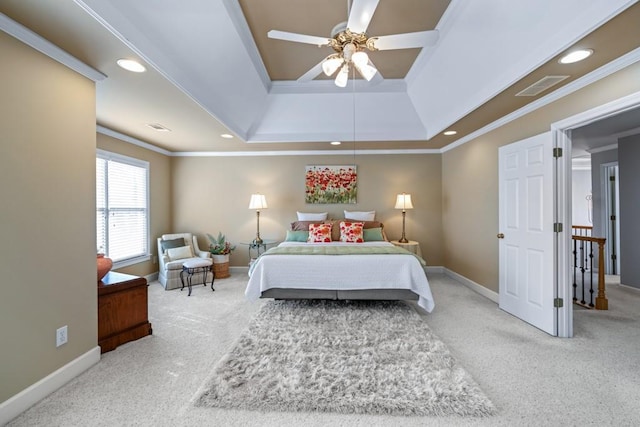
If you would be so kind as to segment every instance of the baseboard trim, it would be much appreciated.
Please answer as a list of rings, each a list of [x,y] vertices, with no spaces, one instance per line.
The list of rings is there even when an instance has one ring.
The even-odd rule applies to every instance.
[[[497,304],[499,303],[499,294],[459,274],[451,270],[444,268],[444,274],[458,281],[472,290],[481,295],[489,299]]]
[[[428,266],[424,268],[427,273],[438,274],[444,274],[445,270],[446,269],[442,266]]]
[[[249,267],[247,266],[230,266],[229,268],[231,272],[232,271],[240,274],[241,273],[248,274],[248,271]]]
[[[157,272],[144,276],[147,281],[147,283],[150,283],[154,281],[158,281],[159,276],[159,272]]]
[[[68,363],[32,385],[0,404],[0,426],[5,425],[13,419],[47,396],[61,387],[100,361],[101,350],[98,345],[87,352]]]
[[[628,285],[622,284],[618,285],[624,288],[635,291],[640,291],[640,288]]]

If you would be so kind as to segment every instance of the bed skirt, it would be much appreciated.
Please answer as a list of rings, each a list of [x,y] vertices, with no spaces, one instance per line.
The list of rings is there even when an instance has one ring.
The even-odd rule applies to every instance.
[[[405,289],[369,289],[347,290],[332,290],[310,289],[280,288],[271,288],[261,293],[261,298],[288,299],[317,299],[340,300],[418,300],[419,296],[411,290]]]

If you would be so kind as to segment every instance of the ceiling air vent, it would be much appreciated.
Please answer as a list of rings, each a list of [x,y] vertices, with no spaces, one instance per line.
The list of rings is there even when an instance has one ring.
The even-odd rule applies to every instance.
[[[148,123],[147,126],[157,131],[162,132],[170,132],[171,130],[167,128],[160,124],[156,123]]]
[[[517,96],[535,96],[539,94],[549,88],[555,85],[569,77],[568,75],[560,76],[546,76],[540,80],[526,88],[520,92],[515,95]]]

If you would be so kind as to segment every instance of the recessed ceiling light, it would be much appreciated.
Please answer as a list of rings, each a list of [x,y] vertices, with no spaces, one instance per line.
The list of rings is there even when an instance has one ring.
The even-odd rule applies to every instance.
[[[582,60],[592,55],[594,51],[591,49],[580,49],[582,50],[577,50],[570,53],[560,58],[558,62],[562,64],[568,64],[577,62]]]
[[[117,64],[122,68],[129,71],[139,73],[145,72],[146,70],[145,66],[138,62],[134,60],[128,59],[119,59],[118,61],[117,59]]]
[[[232,139],[233,137],[233,135],[225,133],[226,134],[223,134],[219,135],[223,138],[228,139]]]
[[[336,145],[334,146],[341,145],[341,142],[339,141],[333,141],[329,143],[332,145]]]
[[[445,131],[444,134],[445,135],[449,136],[457,134],[457,131],[451,130],[449,131]]]
[[[156,123],[149,123],[151,124],[147,124],[147,126],[157,131],[162,132],[170,132],[171,130],[167,128],[160,124]]]

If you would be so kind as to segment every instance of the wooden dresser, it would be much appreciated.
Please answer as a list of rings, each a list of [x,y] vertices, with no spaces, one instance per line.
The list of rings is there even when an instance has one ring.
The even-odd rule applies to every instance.
[[[145,278],[110,271],[98,284],[98,343],[103,353],[113,350],[120,345],[143,337],[152,334],[152,326],[148,321],[148,286]]]

